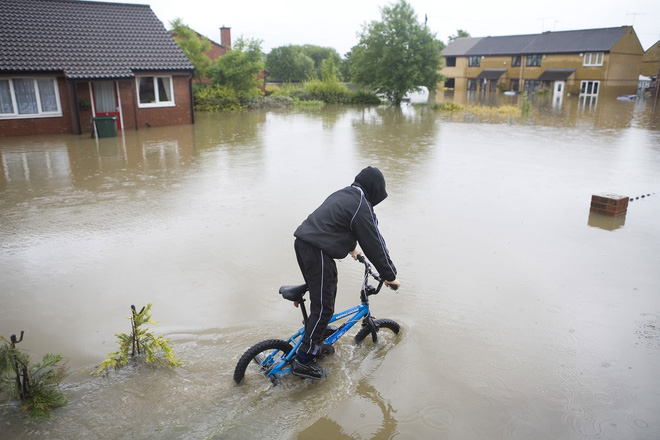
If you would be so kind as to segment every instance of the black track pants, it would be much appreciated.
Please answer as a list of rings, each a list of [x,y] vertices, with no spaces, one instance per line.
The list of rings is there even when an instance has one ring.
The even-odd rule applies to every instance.
[[[335,299],[337,288],[337,270],[335,261],[323,251],[312,246],[300,239],[296,239],[294,245],[298,263],[305,281],[308,286],[311,305],[309,317],[305,329],[305,333],[299,351],[312,355],[318,354],[322,343],[325,330],[334,312]]]

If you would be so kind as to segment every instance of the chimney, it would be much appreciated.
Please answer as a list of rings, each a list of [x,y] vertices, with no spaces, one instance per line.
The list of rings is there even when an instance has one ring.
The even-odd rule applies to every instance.
[[[228,50],[232,49],[231,48],[231,28],[224,26],[220,28],[221,40],[221,45],[225,47]]]

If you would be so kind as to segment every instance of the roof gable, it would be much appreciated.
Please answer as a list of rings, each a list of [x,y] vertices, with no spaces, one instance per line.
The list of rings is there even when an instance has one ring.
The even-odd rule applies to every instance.
[[[555,32],[547,32],[540,34],[492,37],[481,38],[474,44],[468,47],[460,53],[456,53],[452,46],[457,40],[448,46],[443,53],[449,49],[453,56],[485,56],[527,54],[561,53],[596,52],[608,52],[628,31],[631,27],[621,26],[623,27]]]
[[[133,77],[136,71],[193,70],[192,65],[148,5],[144,5],[65,0],[0,0],[0,71],[63,71],[68,78],[77,79]]]

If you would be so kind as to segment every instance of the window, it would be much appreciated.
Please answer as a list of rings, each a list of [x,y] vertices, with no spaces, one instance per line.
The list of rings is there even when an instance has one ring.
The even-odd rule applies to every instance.
[[[602,52],[591,52],[589,53],[585,53],[584,56],[583,62],[583,66],[602,66],[603,64],[604,53]]]
[[[469,78],[467,81],[467,90],[470,91],[476,91],[478,88],[478,84],[477,79],[473,78]]]
[[[446,67],[455,67],[456,65],[456,57],[446,57]]]
[[[26,118],[62,116],[58,86],[55,78],[32,78],[22,77],[20,78],[0,78],[0,118]]]
[[[468,62],[468,66],[471,67],[480,67],[480,57],[478,56],[470,56]]]
[[[598,95],[599,87],[599,81],[582,81],[581,83],[580,92],[580,96],[596,96]]]
[[[172,80],[171,76],[154,77],[150,76],[142,76],[136,78],[138,91],[139,103],[139,107],[154,107],[175,106]]]
[[[515,55],[517,56],[512,56],[511,62],[511,66],[514,67],[520,67],[521,63],[521,56],[519,55]]]
[[[529,67],[537,67],[541,66],[542,59],[542,55],[527,55],[526,58],[526,66]]]
[[[510,90],[513,91],[519,91],[519,80],[517,79],[511,79],[510,82]]]
[[[534,93],[538,91],[541,85],[541,81],[537,80],[525,80],[524,87],[524,91],[526,91],[530,93]]]

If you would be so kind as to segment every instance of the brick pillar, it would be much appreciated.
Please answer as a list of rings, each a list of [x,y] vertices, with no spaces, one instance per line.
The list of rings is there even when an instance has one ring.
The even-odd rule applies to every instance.
[[[609,216],[618,216],[626,214],[629,200],[629,196],[624,196],[608,194],[601,194],[599,195],[592,195],[590,210],[597,213]]]

